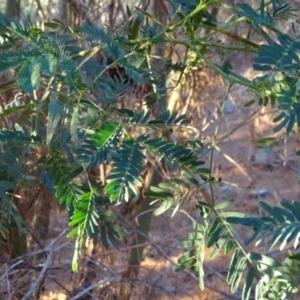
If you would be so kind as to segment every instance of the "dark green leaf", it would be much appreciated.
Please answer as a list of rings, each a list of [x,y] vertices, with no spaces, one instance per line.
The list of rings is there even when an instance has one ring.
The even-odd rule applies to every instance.
[[[216,241],[217,243],[218,237],[219,239],[219,234],[220,234],[224,227],[225,226],[221,223],[219,223],[217,227],[211,234],[207,242],[207,248],[210,248]]]
[[[47,125],[47,132],[46,143],[49,144],[56,130],[58,124],[63,114],[63,110],[59,103],[56,100],[56,93],[52,93],[50,97],[50,102],[48,112],[49,119]]]
[[[191,259],[186,261],[181,264],[180,265],[180,266],[175,269],[175,272],[180,272],[186,269],[186,268],[190,268],[196,264],[197,263],[197,259],[195,258],[191,258]]]
[[[287,124],[290,120],[290,117],[288,116],[286,116],[282,122],[273,129],[273,133],[274,131],[275,133],[281,131]]]
[[[252,283],[253,285],[253,280],[256,272],[254,268],[250,268],[247,275],[243,290],[242,299],[243,300],[247,300],[250,298]]]
[[[229,270],[227,276],[227,283],[230,284],[231,284],[234,277],[234,276],[236,269],[240,254],[241,250],[238,248],[236,248],[233,255],[230,263]]]
[[[237,291],[240,282],[247,263],[247,257],[241,257],[238,263],[234,273],[234,277],[232,281],[231,288],[231,292],[234,293]]]
[[[227,255],[231,250],[234,245],[234,240],[231,240],[231,239],[227,241],[225,248],[225,254]]]
[[[277,268],[281,266],[281,263],[280,263],[272,258],[268,257],[264,255],[262,255],[258,253],[251,252],[250,255],[250,259],[253,260],[258,261],[268,266],[270,266],[274,268]]]
[[[228,236],[228,231],[225,230],[222,234],[220,234],[219,238],[212,250],[210,255],[210,259],[214,259],[218,254],[222,248],[226,241]]]
[[[245,104],[244,103],[244,107],[248,107],[255,103],[255,100],[253,99],[251,100]]]

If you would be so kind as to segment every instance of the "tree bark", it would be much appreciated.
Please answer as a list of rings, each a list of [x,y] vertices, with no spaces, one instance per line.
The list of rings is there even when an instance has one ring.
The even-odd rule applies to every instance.
[[[6,0],[5,13],[7,16],[15,19],[19,19],[20,17],[20,4],[21,6],[20,0]]]
[[[57,13],[56,11],[57,19],[62,22],[66,24],[68,20],[67,11],[67,0],[57,0]]]

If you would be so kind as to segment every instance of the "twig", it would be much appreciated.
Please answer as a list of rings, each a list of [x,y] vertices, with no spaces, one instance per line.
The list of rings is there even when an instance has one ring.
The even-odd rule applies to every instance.
[[[4,277],[10,276],[18,270],[14,271],[13,270],[13,269],[17,267],[22,268],[27,265],[26,264],[25,259],[44,252],[48,252],[47,258],[41,271],[38,277],[35,281],[31,286],[28,292],[23,296],[22,300],[30,299],[32,293],[34,293],[37,289],[38,285],[42,282],[45,277],[45,276],[50,277],[45,273],[50,269],[49,266],[51,264],[52,258],[54,253],[65,246],[65,245],[69,244],[69,242],[61,244],[57,246],[54,246],[54,243],[63,235],[64,235],[67,230],[63,230],[61,234],[49,244],[46,248],[42,249],[29,253],[10,261],[5,263],[5,266],[9,266],[8,270],[6,267],[5,273],[0,277],[0,281],[2,281]],[[40,269],[37,267],[33,267],[33,265],[31,269],[38,271]],[[8,292],[10,291],[8,288]],[[9,287],[9,285],[6,286]],[[11,269],[12,271],[10,272]],[[53,280],[51,277],[50,278]]]
[[[35,281],[31,286],[27,293],[23,296],[21,300],[25,300],[29,299],[29,298],[34,292],[37,288],[37,287],[44,277],[47,270],[52,261],[53,253],[54,252],[49,252],[48,256],[44,264],[44,266],[42,270],[39,275]]]
[[[7,271],[8,271],[13,268],[19,264],[23,262],[23,260],[18,260],[20,261],[17,261],[14,265],[10,266],[8,270]],[[6,276],[6,272],[0,277],[0,282],[4,279],[2,278]],[[10,263],[6,262],[5,265],[8,265]]]
[[[79,298],[87,293],[91,290],[99,286],[102,286],[109,285],[113,280],[114,282],[117,276],[115,275],[110,276],[110,277],[100,281],[96,283],[91,285],[87,288],[82,291],[75,296],[70,299],[70,300],[74,300],[79,299]]]
[[[241,122],[231,130],[227,132],[221,136],[216,139],[216,141],[218,144],[222,142],[228,137],[232,135],[232,134],[243,126],[247,125],[246,124],[257,116],[258,116],[261,110],[261,108],[259,108],[259,109],[255,111],[246,118],[247,119]]]
[[[156,210],[156,208],[152,208],[154,209],[151,209],[144,211],[140,213],[135,217],[135,221],[137,224],[138,225],[139,225],[138,220],[139,217],[149,212],[151,212],[155,210]],[[189,214],[184,210],[183,209],[179,209],[178,211],[186,215],[191,221],[196,222],[196,220]],[[174,212],[175,208],[174,208],[169,208],[172,209]],[[184,230],[190,228],[188,227],[186,228],[184,228]]]
[[[151,241],[152,240],[148,240],[148,242],[134,245],[128,247],[124,247],[119,249],[120,252],[129,250],[135,248],[144,247],[149,245],[154,244],[158,242],[163,240],[172,236],[188,229],[192,227],[190,226],[183,228],[175,232],[170,233],[158,239]],[[115,250],[109,250],[111,251],[106,251],[105,254],[115,253]],[[134,230],[138,233],[142,233],[138,230]]]
[[[20,265],[16,266],[18,265],[11,266],[10,269],[16,268],[15,269],[17,270],[24,269],[37,271],[38,272],[42,270],[44,268],[41,266],[34,266],[28,263],[22,262],[24,263],[20,263]],[[64,269],[61,267],[52,267],[48,269],[49,271],[62,270]],[[10,262],[6,262],[7,265],[10,265]],[[0,260],[0,262],[4,262],[2,261]],[[1,282],[1,277],[0,280]]]
[[[6,284],[7,288],[8,298],[11,299],[10,288],[10,283],[8,274],[7,265],[6,263],[5,266],[5,274],[3,274],[7,276],[5,276],[6,278]],[[0,281],[1,283],[1,278]]]
[[[221,153],[224,157],[226,159],[237,167],[246,178],[252,183],[254,183],[254,181],[252,179],[243,168],[242,166],[231,157],[227,154],[223,152],[222,151],[217,145],[215,145],[215,149]]]
[[[43,20],[47,20],[46,14],[44,13],[40,0],[36,0],[37,8],[38,8],[37,11],[41,13]]]
[[[127,14],[124,8],[121,0],[117,0],[119,9],[121,10],[124,20],[125,19],[127,18]]]

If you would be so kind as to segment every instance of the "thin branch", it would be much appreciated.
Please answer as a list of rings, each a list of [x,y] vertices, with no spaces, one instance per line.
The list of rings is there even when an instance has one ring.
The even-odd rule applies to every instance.
[[[48,256],[44,263],[44,266],[42,270],[39,275],[35,281],[31,286],[27,293],[23,296],[21,300],[24,300],[29,299],[29,298],[36,290],[38,286],[43,279],[52,261],[53,256],[53,252],[49,252]]]
[[[240,164],[230,156],[227,154],[223,152],[222,151],[217,145],[215,145],[215,149],[221,153],[222,153],[222,154],[226,160],[227,160],[237,167],[246,178],[252,183],[254,183],[253,179],[252,179]]]
[[[6,280],[6,284],[7,288],[8,298],[11,299],[10,288],[10,282],[8,274],[7,264],[5,264],[5,274],[3,274],[7,276],[5,276]],[[0,281],[1,283],[1,278]]]
[[[78,299],[86,294],[91,290],[96,288],[97,287],[102,286],[100,287],[105,287],[105,286],[110,284],[112,281],[116,281],[117,275],[113,275],[109,277],[96,283],[91,285],[87,288],[82,291],[75,296],[70,299],[70,300],[74,300]]]
[[[37,12],[41,12],[40,13],[42,16],[43,20],[47,20],[46,14],[44,12],[42,8],[42,6],[40,0],[36,0],[37,8]]]

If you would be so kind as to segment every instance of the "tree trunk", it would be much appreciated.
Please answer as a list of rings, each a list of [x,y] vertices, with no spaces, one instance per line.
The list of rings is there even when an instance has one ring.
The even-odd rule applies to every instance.
[[[20,17],[20,0],[6,0],[5,13],[7,16],[15,19],[19,19]]]
[[[56,19],[67,25],[68,23],[69,25],[68,10],[68,0],[48,0],[48,5],[47,5],[45,10],[46,10],[45,16],[47,17],[47,20],[51,21],[52,19]],[[42,0],[38,0],[40,1],[40,4],[44,3],[43,2]],[[38,5],[39,9],[41,9],[41,5]]]
[[[56,18],[60,21],[65,24],[67,24],[68,19],[67,12],[67,0],[57,0],[57,8],[56,13],[57,17]]]

